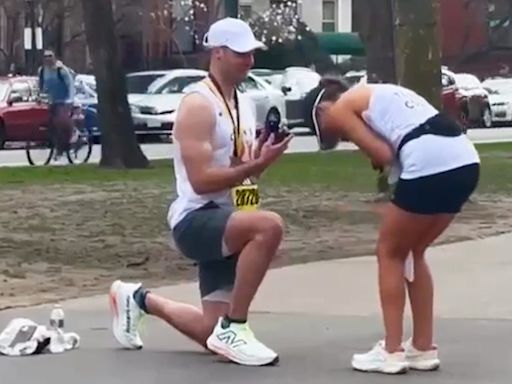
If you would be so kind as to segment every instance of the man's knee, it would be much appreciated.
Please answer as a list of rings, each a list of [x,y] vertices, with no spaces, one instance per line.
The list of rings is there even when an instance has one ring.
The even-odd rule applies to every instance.
[[[267,244],[272,243],[277,248],[283,237],[284,231],[284,220],[275,212],[268,211],[242,212],[235,212],[230,218],[227,225],[224,240],[226,245],[231,252],[240,252],[250,241],[260,241]]]
[[[274,212],[270,211],[262,211],[259,220],[259,234],[264,236],[269,237],[280,240],[282,239],[284,232],[285,225],[284,221],[280,215]]]

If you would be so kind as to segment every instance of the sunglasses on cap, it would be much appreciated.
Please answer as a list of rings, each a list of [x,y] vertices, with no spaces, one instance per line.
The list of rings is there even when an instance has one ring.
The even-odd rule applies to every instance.
[[[312,107],[312,121],[316,136],[318,144],[320,148],[320,149],[324,149],[325,146],[322,139],[322,135],[319,121],[318,120],[317,113],[318,107],[320,103],[325,92],[325,88],[321,88],[319,91],[318,95],[316,97]]]

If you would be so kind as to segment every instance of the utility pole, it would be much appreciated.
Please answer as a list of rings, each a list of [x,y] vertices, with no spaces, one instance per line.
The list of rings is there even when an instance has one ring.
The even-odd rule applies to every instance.
[[[238,18],[239,12],[239,1],[237,0],[224,0],[225,8],[225,16],[228,17]]]
[[[396,69],[398,83],[419,93],[437,108],[441,109],[441,75],[440,71],[441,60],[438,25],[440,4],[440,0],[393,0],[394,4],[395,45]]]

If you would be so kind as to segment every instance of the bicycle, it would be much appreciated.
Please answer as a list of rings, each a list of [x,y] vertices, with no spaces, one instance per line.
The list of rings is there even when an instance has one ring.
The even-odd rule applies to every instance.
[[[92,153],[93,141],[93,135],[91,131],[83,125],[83,115],[80,107],[73,107],[72,118],[74,125],[74,134],[69,148],[65,153],[69,164],[83,164],[87,163]],[[36,140],[30,140],[26,142],[25,148],[27,159],[30,165],[34,166],[43,165],[47,165],[53,160],[59,159],[56,155],[56,139],[52,131],[46,125],[39,128],[39,134]]]

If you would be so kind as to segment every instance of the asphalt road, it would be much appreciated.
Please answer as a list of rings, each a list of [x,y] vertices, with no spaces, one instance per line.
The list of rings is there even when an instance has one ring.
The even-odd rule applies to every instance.
[[[496,129],[474,129],[469,131],[469,136],[475,143],[494,142],[505,142],[512,141],[512,128],[498,128]],[[297,130],[297,136],[292,141],[288,153],[301,152],[313,152],[318,150],[317,143],[315,137],[304,135],[304,130]],[[142,144],[141,148],[150,160],[172,158],[174,154],[174,144]],[[16,150],[8,150],[0,151],[0,166],[23,166],[28,164],[24,150],[14,149]],[[90,162],[97,163],[100,158],[100,145],[94,146]],[[354,145],[347,143],[341,143],[338,148],[341,150],[355,149]],[[67,164],[64,161],[60,164]]]
[[[151,319],[147,322],[144,337],[147,346],[142,351],[130,351],[120,350],[111,337],[106,311],[73,312],[67,311],[69,328],[81,334],[83,341],[80,349],[60,355],[49,355],[26,358],[0,358],[1,384],[29,383],[50,384],[88,384],[92,383],[111,384],[167,384],[171,383],[192,384],[210,383],[235,384],[278,384],[291,383],[318,384],[351,383],[355,384],[392,383],[402,380],[412,384],[508,384],[512,373],[510,344],[502,341],[512,338],[510,322],[449,319],[438,322],[438,336],[443,345],[443,368],[439,372],[424,373],[410,372],[406,378],[356,372],[350,368],[351,354],[372,345],[379,336],[380,322],[376,317],[353,317],[283,314],[262,314],[253,316],[253,329],[260,338],[280,353],[280,364],[274,367],[243,367],[219,361],[216,357],[207,354],[159,321]],[[47,312],[40,312],[41,321],[45,321]]]
[[[66,328],[79,334],[83,340],[80,349],[59,355],[14,358],[0,357],[0,384],[88,384],[92,383],[111,384],[208,384],[266,384],[298,383],[311,384],[379,384],[403,382],[415,384],[509,384],[512,376],[512,311],[510,303],[512,259],[509,252],[512,234],[439,246],[430,250],[429,259],[436,283],[436,341],[439,345],[442,366],[439,372],[412,372],[400,377],[355,372],[349,367],[352,353],[366,350],[382,336],[376,276],[376,261],[375,256],[325,261],[276,269],[269,272],[253,304],[252,327],[256,335],[280,354],[280,364],[275,367],[248,368],[221,362],[214,356],[207,354],[159,320],[150,317],[145,321],[142,334],[146,346],[140,351],[127,351],[119,349],[110,332],[110,319],[106,294],[88,298],[80,298],[62,303],[66,316]],[[41,324],[47,324],[51,306],[40,306],[0,312],[0,330],[14,317],[27,317]],[[152,289],[156,294],[197,305],[197,287],[193,282]],[[406,316],[406,337],[410,335],[410,317]]]

